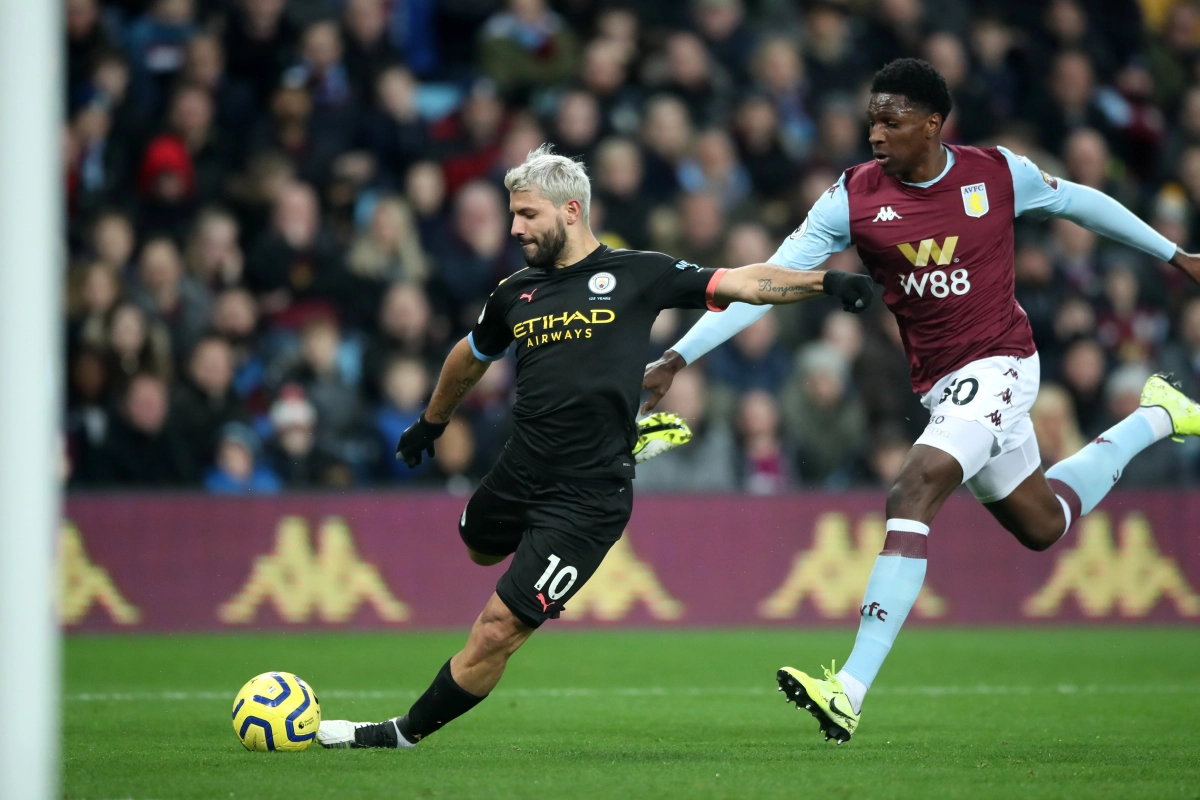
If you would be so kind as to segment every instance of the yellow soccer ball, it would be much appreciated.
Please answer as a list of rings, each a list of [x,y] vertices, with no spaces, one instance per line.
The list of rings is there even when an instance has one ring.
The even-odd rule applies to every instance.
[[[233,730],[246,749],[253,751],[303,751],[314,740],[321,720],[319,701],[312,689],[296,675],[285,672],[268,672],[254,677],[244,685],[234,700],[232,722]]]

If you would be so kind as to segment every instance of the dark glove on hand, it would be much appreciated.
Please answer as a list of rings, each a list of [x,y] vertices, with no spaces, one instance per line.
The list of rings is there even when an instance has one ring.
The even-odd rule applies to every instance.
[[[442,435],[447,427],[448,423],[440,424],[429,423],[422,414],[417,421],[403,432],[396,447],[396,459],[402,459],[408,467],[413,468],[422,463],[422,452],[427,452],[431,459],[435,454],[434,441]]]
[[[825,272],[823,279],[823,292],[841,300],[845,311],[855,313],[860,313],[870,305],[874,297],[874,282],[869,276],[861,274],[835,270],[830,270]]]

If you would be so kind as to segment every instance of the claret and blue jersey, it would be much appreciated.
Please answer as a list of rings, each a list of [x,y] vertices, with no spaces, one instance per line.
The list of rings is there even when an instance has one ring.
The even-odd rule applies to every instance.
[[[1025,214],[1061,217],[1167,261],[1177,248],[1125,208],[1101,192],[1048,175],[1027,159],[1004,148],[946,146],[947,164],[941,174],[926,183],[908,184],[885,174],[875,161],[852,167],[817,200],[800,226],[780,246],[768,262],[795,269],[816,269],[833,253],[855,246],[872,277],[883,286],[883,300],[898,319],[909,359],[914,390],[923,394],[940,378],[972,360],[998,355],[1026,356],[1035,351],[1027,320],[1014,297],[1012,219]],[[689,363],[764,315],[769,308],[734,303],[722,316],[707,315],[673,348]]]

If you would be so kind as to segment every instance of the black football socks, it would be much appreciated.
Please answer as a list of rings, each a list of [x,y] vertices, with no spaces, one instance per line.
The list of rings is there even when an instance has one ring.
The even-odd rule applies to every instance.
[[[393,748],[413,745],[478,705],[484,698],[469,693],[455,682],[451,673],[450,661],[447,661],[424,694],[415,702],[405,716],[373,725],[361,727],[355,731],[355,744],[359,747],[382,747]],[[398,735],[406,741],[400,742]]]

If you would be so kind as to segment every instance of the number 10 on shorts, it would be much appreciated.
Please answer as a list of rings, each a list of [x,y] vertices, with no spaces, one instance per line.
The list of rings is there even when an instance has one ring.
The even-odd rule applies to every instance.
[[[543,590],[549,581],[547,593],[550,600],[557,600],[570,591],[578,576],[576,567],[568,566],[558,569],[561,559],[557,556],[551,553],[548,565],[536,583],[534,588],[539,591]]]

